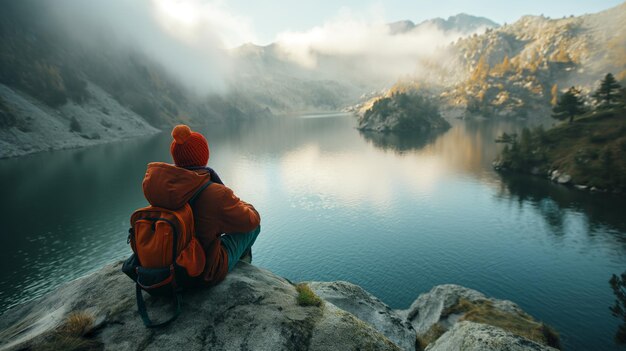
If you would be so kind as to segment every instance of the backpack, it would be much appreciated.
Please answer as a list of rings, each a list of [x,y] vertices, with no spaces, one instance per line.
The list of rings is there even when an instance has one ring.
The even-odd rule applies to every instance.
[[[181,294],[184,289],[198,285],[204,268],[206,259],[204,250],[195,236],[194,221],[192,206],[203,190],[214,182],[209,181],[200,187],[188,202],[178,209],[169,209],[152,206],[137,209],[131,216],[129,233],[127,242],[131,245],[133,253],[123,264],[122,271],[136,283],[136,296],[138,311],[146,327],[151,328],[165,326],[177,318],[181,311],[182,298]],[[156,323],[149,318],[143,297],[142,290],[154,296],[173,296],[175,309],[175,314],[164,322]]]

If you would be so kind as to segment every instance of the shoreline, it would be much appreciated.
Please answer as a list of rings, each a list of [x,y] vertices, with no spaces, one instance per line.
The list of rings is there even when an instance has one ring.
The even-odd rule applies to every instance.
[[[543,175],[539,172],[526,171],[524,172],[515,171],[502,166],[498,161],[492,161],[492,168],[500,175],[510,173],[538,178],[548,181],[551,183],[560,185],[570,189],[591,193],[596,193],[609,194],[614,196],[623,197],[625,194],[618,190],[604,189],[599,188],[582,184],[576,184],[570,175],[565,173],[561,174],[558,170],[550,170],[547,175]]]
[[[78,143],[66,145],[62,145],[58,147],[51,147],[47,149],[24,150],[24,152],[5,155],[0,155],[0,162],[5,160],[14,159],[50,152],[85,149],[103,145],[127,141],[133,138],[141,138],[154,136],[163,133],[162,129],[161,130],[153,131],[144,134],[130,135],[119,138],[109,139],[84,139],[87,141],[92,141],[94,142],[84,144]]]

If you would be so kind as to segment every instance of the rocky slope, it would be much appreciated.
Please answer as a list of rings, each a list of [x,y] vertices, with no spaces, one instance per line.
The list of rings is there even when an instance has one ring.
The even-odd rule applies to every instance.
[[[0,158],[17,156],[40,151],[78,147],[119,140],[132,137],[156,133],[160,131],[147,123],[142,117],[120,105],[115,99],[97,86],[89,85],[86,90],[92,98],[81,104],[69,102],[55,109],[21,92],[0,84]]]
[[[537,342],[520,335],[520,330],[509,331],[485,324],[491,321],[487,316],[495,316],[497,320],[523,320],[526,328],[540,325],[512,302],[490,299],[473,290],[454,285],[442,285],[419,297],[408,310],[394,311],[378,299],[357,286],[346,282],[309,282],[309,286],[324,302],[319,306],[299,306],[296,299],[298,293],[292,283],[265,270],[241,262],[222,283],[210,289],[190,291],[184,294],[183,313],[173,324],[161,329],[151,330],[144,327],[136,311],[133,282],[120,272],[121,263],[108,266],[93,274],[70,283],[36,301],[19,306],[5,313],[0,320],[0,350],[22,350],[26,349],[49,350],[59,349],[72,350],[150,350],[154,349],[223,350],[413,350],[422,348],[428,340],[431,344],[426,350],[501,350],[505,345],[512,350],[555,350],[533,335]],[[148,308],[154,319],[164,318],[170,308],[168,300],[147,298]],[[470,306],[489,305],[490,310],[478,315],[484,317],[480,323],[468,314],[476,312]],[[428,335],[433,329],[437,330],[436,336]]]
[[[197,94],[180,81],[172,77],[165,68],[135,48],[122,45],[114,40],[114,35],[102,35],[79,39],[81,33],[71,33],[49,10],[52,5],[40,0],[26,0],[18,2],[1,2],[0,7],[0,70],[0,103],[3,107],[0,117],[0,141],[3,146],[0,157],[16,156],[43,150],[82,146],[116,140],[126,137],[155,133],[155,128],[166,128],[181,122],[194,125],[219,124],[225,121],[264,117],[270,115],[271,111],[252,97],[232,91],[228,94],[211,93],[206,95]],[[76,120],[73,128],[68,128],[71,120]]]
[[[531,116],[535,114],[547,116],[550,107],[559,92],[573,85],[581,86],[584,93],[596,88],[599,78],[611,71],[619,81],[626,80],[626,3],[595,14],[557,19],[553,19],[542,16],[525,16],[514,23],[488,29],[485,33],[462,38],[443,50],[436,58],[426,63],[429,73],[414,79],[405,79],[390,90],[405,89],[407,85],[420,90],[426,90],[441,97],[448,106],[465,108],[468,114],[476,114],[484,116]]]
[[[337,111],[357,100],[360,94],[378,85],[373,82],[367,82],[357,75],[350,75],[343,69],[341,61],[328,58],[319,62],[320,66],[315,69],[306,68],[285,58],[283,54],[276,44],[272,44],[265,46],[259,46],[252,44],[245,44],[230,51],[233,66],[239,68],[234,72],[230,83],[232,91],[238,95],[248,97],[262,106],[271,110],[274,114],[281,115],[296,113],[331,111]],[[349,76],[342,78],[341,74]]]

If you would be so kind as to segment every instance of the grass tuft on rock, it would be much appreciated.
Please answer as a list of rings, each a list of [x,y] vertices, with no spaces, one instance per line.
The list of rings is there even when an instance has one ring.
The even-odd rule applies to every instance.
[[[52,350],[85,351],[96,350],[100,348],[98,343],[85,337],[94,327],[94,317],[89,313],[82,311],[78,311],[69,314],[61,325],[55,331],[41,347],[40,349],[45,351]]]
[[[64,334],[72,336],[83,336],[89,331],[93,328],[94,322],[94,318],[92,314],[82,311],[78,311],[69,314],[66,318],[63,324],[59,330]]]
[[[462,313],[463,315],[460,319],[460,321],[464,320],[491,325],[542,344],[560,349],[560,341],[559,336],[554,329],[543,323],[536,321],[530,316],[524,313],[512,313],[503,311],[494,307],[491,301],[487,300],[480,300],[472,302],[462,297],[457,303],[445,311],[446,315],[457,313]]]
[[[318,307],[322,305],[322,300],[312,291],[308,285],[304,283],[301,283],[295,286],[298,293],[297,300],[298,305],[303,306],[314,306]]]

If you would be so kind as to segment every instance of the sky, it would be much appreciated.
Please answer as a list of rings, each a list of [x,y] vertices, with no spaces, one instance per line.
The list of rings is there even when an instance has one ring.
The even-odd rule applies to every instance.
[[[347,0],[336,1],[326,0],[309,1],[275,0],[256,1],[248,0],[219,0],[211,2],[220,10],[231,15],[246,28],[245,33],[231,35],[224,39],[226,45],[232,47],[248,41],[260,45],[266,45],[274,41],[282,32],[297,31],[306,31],[323,24],[347,13],[357,16],[374,19],[380,19],[390,22],[407,19],[417,23],[435,17],[445,18],[462,12],[478,16],[486,17],[500,24],[513,22],[527,14],[538,15],[543,14],[552,18],[598,12],[620,4],[622,0],[536,0],[512,1],[476,0],[472,1],[452,0],[427,1],[421,0],[406,1],[398,0],[379,1]]]

